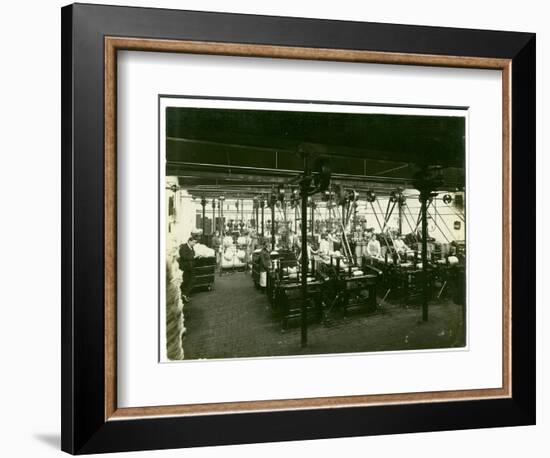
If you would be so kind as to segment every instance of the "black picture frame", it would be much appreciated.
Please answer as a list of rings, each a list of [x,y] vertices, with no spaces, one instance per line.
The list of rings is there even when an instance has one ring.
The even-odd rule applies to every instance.
[[[535,50],[536,36],[530,33],[462,29],[187,11],[76,4],[62,8],[62,392],[62,450],[77,454],[356,436],[535,424],[535,359],[535,257],[523,253],[535,253]],[[511,59],[512,225],[512,397],[504,399],[490,399],[263,412],[105,420],[104,224],[104,40],[105,36],[201,41],[436,55]]]

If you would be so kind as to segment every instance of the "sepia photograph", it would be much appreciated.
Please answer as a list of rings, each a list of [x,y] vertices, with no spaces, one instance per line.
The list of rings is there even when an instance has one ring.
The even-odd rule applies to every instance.
[[[161,362],[207,359],[277,357],[375,352],[462,349],[467,348],[468,314],[466,260],[467,221],[466,212],[467,109],[462,107],[421,107],[313,101],[256,100],[163,96],[159,98],[160,291],[161,331]]]

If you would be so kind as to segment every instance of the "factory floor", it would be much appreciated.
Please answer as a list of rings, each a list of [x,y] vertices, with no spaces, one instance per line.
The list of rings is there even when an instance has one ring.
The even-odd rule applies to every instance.
[[[291,321],[288,329],[282,333],[280,323],[273,318],[266,295],[254,287],[250,274],[246,272],[235,272],[221,275],[217,274],[212,291],[198,291],[193,294],[192,301],[184,306],[186,332],[183,342],[185,359],[253,357],[317,354],[463,347],[465,343],[462,307],[447,299],[429,303],[429,322],[421,322],[421,311],[419,307],[405,307],[400,304],[385,302],[378,312],[368,314],[360,310],[350,313],[346,319],[335,313],[326,323],[311,323],[308,327],[308,347],[300,347],[300,320]]]

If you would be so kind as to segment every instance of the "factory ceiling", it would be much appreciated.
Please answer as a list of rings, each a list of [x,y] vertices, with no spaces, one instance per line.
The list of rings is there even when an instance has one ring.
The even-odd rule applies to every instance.
[[[277,111],[191,108],[169,107],[166,113],[166,135],[167,175],[183,177],[188,185],[209,186],[240,185],[253,189],[255,185],[267,186],[282,182],[304,169],[300,153],[303,149],[328,158],[334,179],[353,184],[366,183],[389,187],[407,184],[421,165],[441,165],[445,187],[460,187],[464,185],[465,129],[465,118],[454,116],[435,116]]]

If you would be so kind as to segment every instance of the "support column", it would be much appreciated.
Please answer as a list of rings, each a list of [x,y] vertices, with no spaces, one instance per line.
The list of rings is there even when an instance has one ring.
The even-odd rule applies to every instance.
[[[223,207],[225,199],[222,195],[222,198],[220,198],[220,204],[219,202],[220,208],[220,217],[221,231],[221,235],[224,236],[225,234],[225,229],[224,218]]]
[[[204,245],[206,236],[205,231],[205,209],[207,202],[205,198],[203,196],[201,200],[202,212],[202,234],[201,241]]]
[[[440,167],[436,166],[423,165],[420,171],[415,174],[415,179],[414,184],[415,188],[419,190],[419,198],[421,205],[419,217],[420,221],[417,222],[417,227],[421,223],[421,235],[422,239],[421,248],[422,270],[422,321],[428,321],[428,303],[429,299],[428,278],[427,240],[427,218],[428,214],[427,210],[431,199],[437,196],[436,189],[441,186],[443,181],[439,172]]]
[[[211,233],[213,236],[215,232],[215,228],[216,224],[215,225],[216,220],[215,213],[216,203],[215,199],[212,199],[212,220],[211,229]]]
[[[312,196],[310,205],[311,219],[311,236],[314,237],[314,230],[315,232],[314,225],[314,215],[315,203]],[[307,230],[307,216],[306,218],[306,232]],[[306,204],[306,208],[307,210],[307,206]]]
[[[224,235],[223,234],[222,227],[221,210],[223,203],[221,199],[218,202],[218,223],[217,227],[219,231],[220,236]]]
[[[347,206],[345,202],[342,205],[342,226],[345,227],[346,225],[346,218]]]
[[[357,201],[358,200],[354,199],[353,204],[353,229],[355,233],[357,230]]]
[[[428,270],[427,261],[427,202],[429,197],[429,193],[421,192],[420,196],[421,204],[421,218],[422,238],[421,249],[422,271],[422,282],[423,286],[422,297],[422,321],[428,321],[428,277],[427,268]]]
[[[403,198],[401,194],[399,194],[398,199],[398,233],[401,237],[402,233],[402,212]]]
[[[272,200],[271,205],[271,250],[273,251],[275,248],[275,202],[276,201]]]
[[[262,198],[260,201],[261,215],[261,234],[262,240],[264,237],[264,212],[265,202]]]
[[[255,197],[253,201],[254,216],[255,224],[255,230],[257,235],[259,235],[259,202],[257,198]]]
[[[307,224],[308,202],[308,193],[310,185],[308,163],[307,156],[304,156],[304,178],[301,184],[301,291],[302,295],[301,312],[301,347],[307,347],[307,281],[308,261],[307,238]],[[313,231],[313,210],[312,212],[312,233]]]

